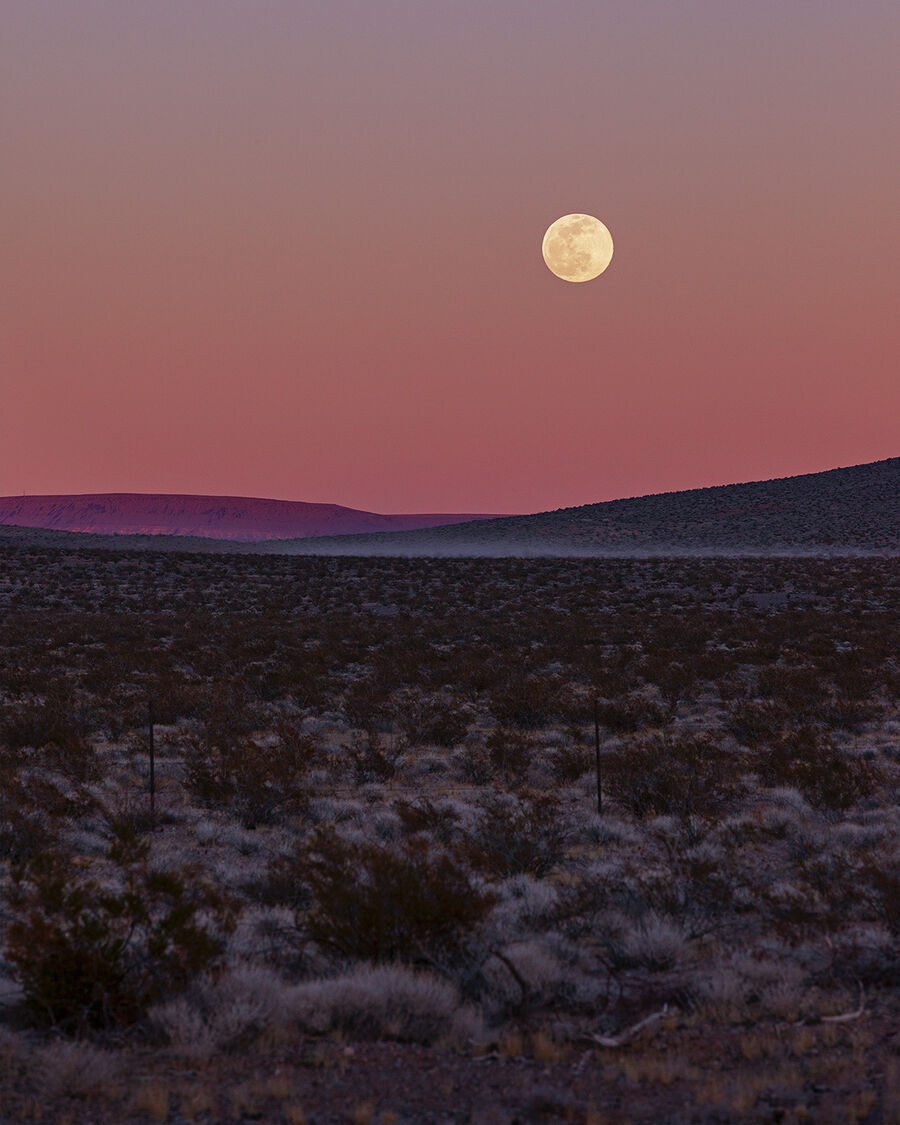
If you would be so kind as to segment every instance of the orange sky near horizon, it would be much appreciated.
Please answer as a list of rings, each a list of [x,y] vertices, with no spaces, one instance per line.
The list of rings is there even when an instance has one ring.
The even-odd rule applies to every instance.
[[[10,11],[0,50],[0,123],[5,167],[0,186],[0,494],[134,491],[251,495],[345,504],[374,511],[535,511],[630,495],[808,472],[899,455],[900,409],[900,147],[896,142],[900,8],[896,3],[657,2],[481,3],[193,0],[189,3],[33,0]],[[559,281],[544,267],[539,246],[547,224],[571,210],[595,214],[611,228],[616,256],[602,277],[580,286]]]

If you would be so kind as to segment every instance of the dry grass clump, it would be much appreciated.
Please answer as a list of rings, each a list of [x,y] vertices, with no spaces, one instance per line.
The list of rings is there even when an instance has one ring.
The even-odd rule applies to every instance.
[[[25,1052],[25,1045],[21,1037],[11,1030],[0,1026],[0,1087],[5,1083],[11,1084],[22,1063]]]
[[[483,978],[486,986],[481,997],[482,1006],[495,1023],[513,1018],[518,1020],[530,1015],[567,1009],[580,991],[590,998],[596,993],[591,981],[572,962],[571,950],[564,948],[563,943],[549,936],[539,939],[531,937],[493,947],[482,967]]]
[[[244,964],[232,967],[225,974],[195,984],[189,993],[152,1007],[148,1013],[151,1024],[180,1055],[199,1059],[207,1058],[215,1052],[237,1049],[268,1033],[277,1033],[292,1021],[287,982],[265,966]]]
[[[668,969],[679,963],[689,949],[690,937],[680,925],[670,917],[648,911],[634,925],[622,927],[622,933],[616,944],[619,963],[625,965],[656,970]]]
[[[161,1124],[169,1120],[171,1111],[172,1091],[168,1083],[160,1080],[152,1080],[140,1085],[132,1097],[132,1110],[141,1117],[149,1118],[153,1122]]]
[[[85,1042],[66,1040],[55,1040],[34,1049],[29,1060],[29,1073],[34,1084],[47,1097],[62,1095],[73,1097],[83,1097],[100,1090],[114,1080],[121,1071],[121,1060],[115,1053]]]
[[[300,1032],[319,1034],[340,1032],[351,1038],[388,1039],[426,1044],[440,1041],[458,1048],[485,1036],[484,1026],[475,1010],[462,1003],[457,989],[451,983],[432,974],[397,964],[377,965],[362,964],[333,978],[310,980],[292,986],[267,969],[242,966],[217,979],[204,982],[186,995],[150,1009],[151,1023],[180,1056],[205,1060],[218,1051],[245,1050],[255,1041]]]
[[[427,1044],[441,1041],[459,1048],[484,1039],[486,1030],[473,1008],[462,1005],[457,990],[446,980],[399,965],[360,965],[348,973],[332,979],[306,982],[295,987],[290,995],[290,1007],[302,1028],[316,1032],[340,1031],[352,1038],[371,1039],[390,1039]]]

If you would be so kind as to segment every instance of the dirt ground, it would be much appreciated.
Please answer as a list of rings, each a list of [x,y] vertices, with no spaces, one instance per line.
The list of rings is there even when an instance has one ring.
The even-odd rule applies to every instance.
[[[291,1044],[253,1044],[244,1051],[194,1064],[159,1051],[124,1050],[116,1053],[117,1073],[86,1095],[48,1094],[27,1061],[6,1067],[7,1083],[2,1089],[2,1124],[30,1121],[77,1125],[112,1125],[124,1122],[274,1122],[290,1125],[413,1125],[417,1123],[488,1125],[549,1122],[607,1125],[663,1123],[686,1125],[739,1122],[900,1123],[900,1009],[882,1006],[841,1022],[722,1029],[695,1023],[677,1013],[665,1016],[641,1036],[619,1049],[604,1048],[585,1040],[561,1045],[540,1034],[511,1036],[483,1055],[466,1057],[429,1048],[393,1043],[346,1043],[308,1038]]]

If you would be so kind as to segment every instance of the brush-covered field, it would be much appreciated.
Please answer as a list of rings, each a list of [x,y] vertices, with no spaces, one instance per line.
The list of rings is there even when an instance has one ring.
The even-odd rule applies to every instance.
[[[393,1122],[900,1122],[900,576],[895,559],[419,560],[198,555],[63,550],[0,546],[0,1121]],[[149,718],[153,720],[155,809],[151,811]],[[594,715],[599,722],[600,811]]]

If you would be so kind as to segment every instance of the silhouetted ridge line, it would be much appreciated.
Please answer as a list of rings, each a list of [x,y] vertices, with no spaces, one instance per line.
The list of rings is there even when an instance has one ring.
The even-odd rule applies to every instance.
[[[242,541],[253,541],[380,531],[398,531],[483,518],[473,514],[409,514],[385,515],[335,505],[255,498],[168,494],[110,493],[102,494],[0,497],[0,524],[106,535],[164,535],[195,536]]]
[[[356,536],[311,541],[298,549],[323,553],[402,554],[673,554],[794,553],[900,553],[900,457],[866,464],[791,477],[648,495],[555,510],[528,516],[512,516],[400,534]]]
[[[791,477],[634,497],[522,516],[488,517],[416,529],[249,542],[154,535],[83,535],[0,526],[0,539],[28,545],[103,547],[214,552],[249,552],[334,555],[503,556],[593,556],[789,554],[813,555],[900,554],[900,457],[866,464]]]

